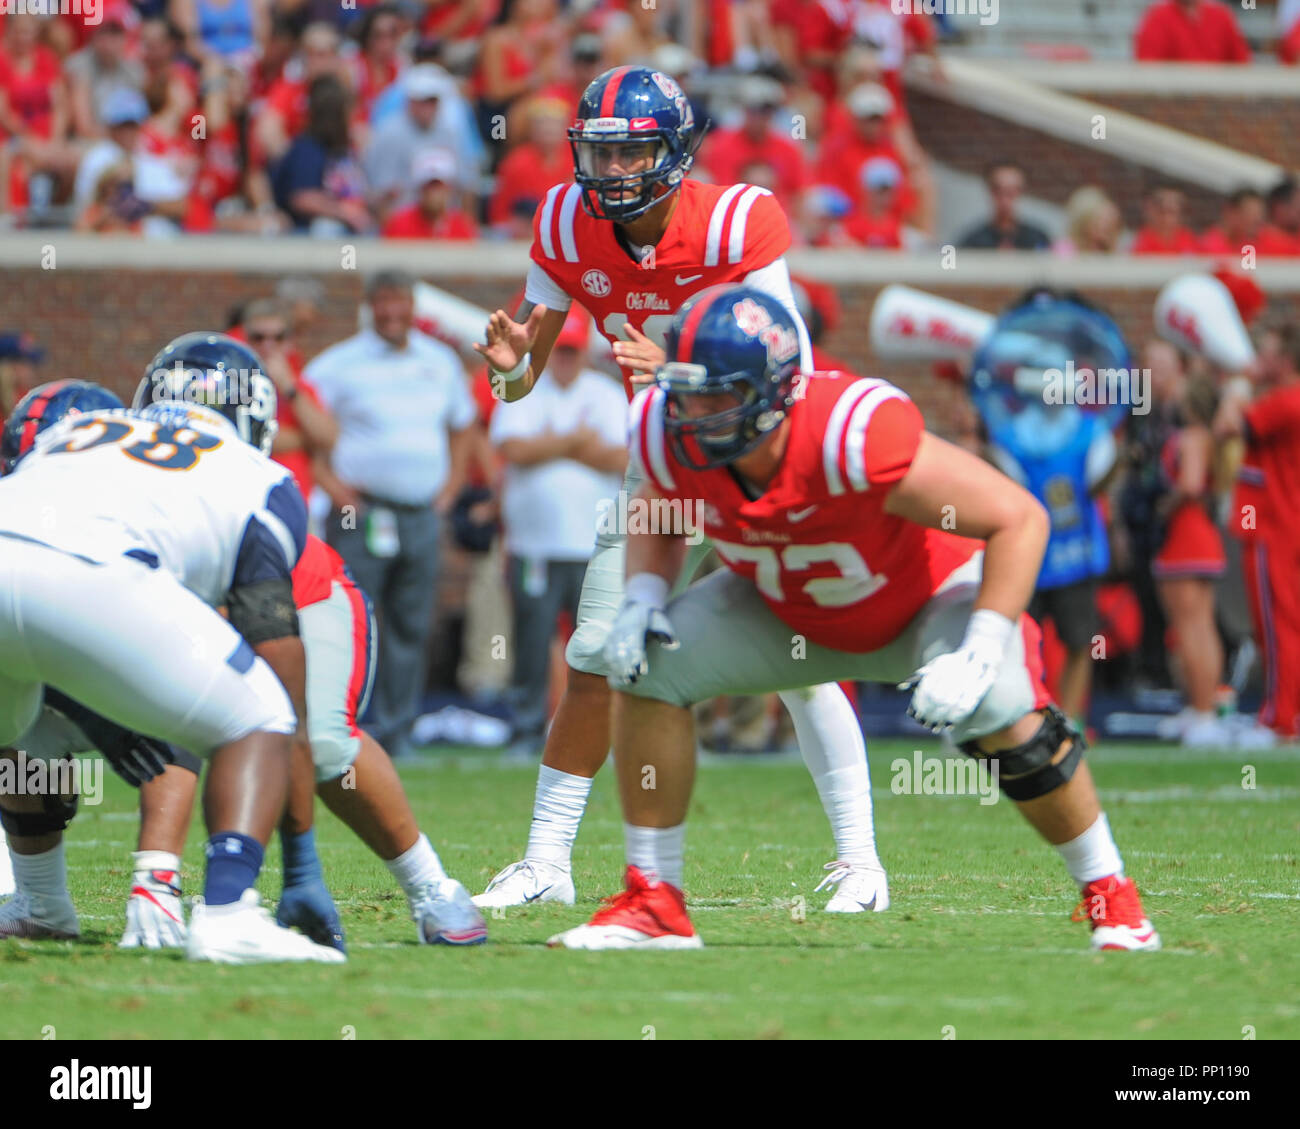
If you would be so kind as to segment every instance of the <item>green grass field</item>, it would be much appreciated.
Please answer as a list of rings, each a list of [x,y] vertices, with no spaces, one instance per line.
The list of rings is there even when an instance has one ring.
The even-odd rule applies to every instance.
[[[176,955],[116,951],[135,831],[134,793],[110,780],[104,805],[83,809],[68,838],[69,875],[84,929],[80,942],[0,941],[0,1037],[38,1039],[52,1025],[58,1038],[729,1038],[1239,1038],[1251,1026],[1259,1039],[1300,1038],[1300,962],[1296,960],[1300,890],[1300,762],[1293,752],[1196,754],[1152,747],[1102,747],[1092,758],[1113,829],[1166,947],[1157,954],[1092,954],[1085,925],[1070,922],[1075,893],[1056,854],[1040,844],[1006,801],[982,808],[975,797],[891,795],[890,761],[913,746],[880,741],[871,746],[878,836],[894,903],[886,914],[843,917],[819,913],[827,895],[811,893],[832,853],[827,825],[803,765],[790,759],[707,759],[700,773],[688,837],[687,890],[704,951],[671,953],[572,953],[544,948],[548,935],[583,920],[620,881],[621,829],[611,773],[599,778],[574,858],[579,905],[505,910],[485,947],[461,950],[417,946],[405,902],[380,863],[322,808],[318,833],[327,874],[348,930],[351,958],[344,967],[282,965],[240,969],[192,965]],[[478,891],[496,869],[520,856],[536,770],[489,754],[441,754],[403,771],[417,813],[451,873]],[[196,826],[185,861],[187,892],[201,888],[201,835]],[[273,900],[280,882],[278,846],[270,851],[261,889]],[[1255,766],[1255,789],[1243,789],[1243,763]],[[804,921],[793,908],[801,894],[808,902]]]

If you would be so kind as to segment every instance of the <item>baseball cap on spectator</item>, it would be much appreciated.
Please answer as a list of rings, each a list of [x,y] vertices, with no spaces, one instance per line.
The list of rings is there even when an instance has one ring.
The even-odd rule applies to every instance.
[[[810,187],[805,195],[804,206],[810,216],[816,218],[842,219],[853,211],[853,203],[841,189],[832,185],[818,184]]]
[[[5,333],[0,335],[0,360],[23,360],[38,364],[44,357],[44,350],[37,346],[29,335],[18,333]]]
[[[447,150],[439,148],[422,150],[415,157],[412,164],[412,176],[415,184],[420,187],[432,182],[437,181],[449,184],[455,182],[457,169],[455,157]]]
[[[887,157],[874,157],[864,162],[859,174],[861,186],[871,191],[895,188],[900,184],[902,177],[901,171],[896,162]]]
[[[780,106],[784,100],[784,91],[781,85],[773,79],[760,75],[749,75],[741,81],[737,94],[739,103],[746,109],[761,110],[774,110]]]
[[[571,49],[571,57],[577,62],[594,62],[600,60],[603,54],[603,46],[600,36],[590,32],[577,35],[573,41]]]
[[[409,68],[402,79],[402,89],[408,101],[422,101],[448,98],[455,90],[454,82],[445,70],[435,64],[423,63]]]
[[[575,304],[569,310],[555,344],[556,348],[565,347],[579,349],[586,348],[590,338],[590,327],[589,316],[584,309]]]
[[[694,71],[700,63],[698,57],[686,47],[675,43],[666,43],[653,50],[651,57],[651,67],[680,80]]]
[[[894,113],[895,107],[893,96],[884,86],[874,83],[864,83],[855,87],[848,95],[845,103],[849,111],[855,118],[890,117]]]
[[[141,124],[149,118],[149,109],[144,95],[134,89],[123,87],[116,87],[109,93],[104,102],[100,114],[101,120],[106,127],[112,128],[127,124]]]
[[[101,18],[98,29],[124,31],[136,28],[141,21],[136,9],[126,0],[104,0]],[[91,34],[95,34],[96,29],[92,28]]]

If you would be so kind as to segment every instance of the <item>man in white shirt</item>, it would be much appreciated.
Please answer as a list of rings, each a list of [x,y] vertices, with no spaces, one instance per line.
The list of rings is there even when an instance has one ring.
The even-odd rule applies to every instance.
[[[381,624],[377,675],[367,728],[397,758],[410,750],[409,732],[423,684],[428,637],[437,587],[439,516],[449,510],[462,484],[476,410],[462,362],[452,349],[413,329],[413,278],[400,271],[384,271],[373,277],[365,288],[373,326],[329,348],[306,366],[305,373],[338,423],[339,435],[318,478],[334,504],[326,524],[326,541],[340,553],[357,583],[371,599]]]
[[[488,435],[506,466],[501,502],[508,578],[514,613],[513,672],[510,689],[516,750],[534,752],[542,747],[547,714],[551,642],[560,610],[567,610],[575,623],[586,568],[593,551],[599,515],[617,496],[626,464],[626,399],[617,381],[585,367],[591,319],[576,305],[567,317],[545,370],[527,401],[497,405]]]

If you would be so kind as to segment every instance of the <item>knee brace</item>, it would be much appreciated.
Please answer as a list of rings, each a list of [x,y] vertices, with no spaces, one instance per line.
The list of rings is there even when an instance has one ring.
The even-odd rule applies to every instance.
[[[14,837],[33,837],[66,830],[78,810],[78,798],[75,794],[69,798],[58,796],[41,795],[42,811],[22,813],[0,808],[0,824],[7,835]]]
[[[980,749],[977,741],[965,741],[960,746],[963,752],[978,759],[997,764],[999,788],[1012,800],[1022,802],[1048,794],[1069,781],[1078,767],[1087,745],[1083,735],[1074,731],[1064,714],[1055,706],[1049,704],[1041,725],[1033,737],[1018,746],[989,753]],[[1069,741],[1068,751],[1056,764],[1051,763],[1063,744]]]

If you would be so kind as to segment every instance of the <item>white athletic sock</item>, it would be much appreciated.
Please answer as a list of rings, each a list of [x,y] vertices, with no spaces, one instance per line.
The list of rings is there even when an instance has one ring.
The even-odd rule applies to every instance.
[[[44,852],[32,855],[24,855],[11,852],[11,856],[17,888],[32,899],[34,909],[38,910],[46,904],[68,900],[64,843],[62,838],[57,845]]]
[[[181,861],[178,855],[163,851],[149,850],[133,852],[133,870],[137,872],[157,870],[172,871],[176,873],[179,879],[181,867]]]
[[[447,877],[439,858],[425,834],[421,833],[414,845],[393,860],[388,860],[384,863],[410,899],[416,898],[427,885]]]
[[[542,764],[539,768],[533,816],[525,858],[547,863],[568,872],[571,865],[571,853],[592,787],[592,778],[569,774]]]
[[[664,882],[681,890],[683,885],[685,823],[669,828],[639,827],[624,823],[626,858],[628,864],[638,867],[650,881]]]
[[[1082,887],[1095,880],[1113,875],[1123,877],[1123,863],[1117,847],[1111,834],[1107,818],[1103,811],[1089,828],[1077,837],[1056,847],[1074,880]]]
[[[869,771],[862,731],[851,704],[837,685],[828,684],[805,691],[788,691],[780,695],[792,719],[803,759],[813,779],[831,827],[839,860],[852,864],[880,868],[881,864],[876,851]]]

